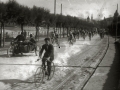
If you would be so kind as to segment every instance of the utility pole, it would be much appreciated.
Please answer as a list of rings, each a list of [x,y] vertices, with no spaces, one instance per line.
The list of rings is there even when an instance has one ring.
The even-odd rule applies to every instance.
[[[61,16],[62,14],[62,3],[61,5]]]
[[[5,45],[5,36],[4,33],[5,35],[4,25],[4,21],[3,23],[3,48]]]
[[[55,19],[54,26],[54,31],[55,33],[56,23],[56,0],[54,0],[54,15]]]
[[[115,41],[116,43],[117,37],[117,30],[118,20],[118,16],[120,15],[117,15],[116,19],[117,17],[116,26],[116,32]],[[118,11],[118,3],[117,5],[117,13]]]
[[[62,20],[60,23],[60,37],[61,39],[61,34],[62,24]],[[61,5],[61,18],[62,16],[62,3]]]
[[[0,48],[2,45],[2,26],[1,25],[3,24],[0,24],[0,31],[1,29],[0,34]]]

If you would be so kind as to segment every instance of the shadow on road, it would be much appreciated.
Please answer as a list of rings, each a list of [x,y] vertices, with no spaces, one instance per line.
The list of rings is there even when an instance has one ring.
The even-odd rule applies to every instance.
[[[32,55],[24,55],[26,54],[20,55],[20,54],[9,57],[7,54],[2,54],[4,55],[0,55],[0,57],[8,58],[15,57],[27,57]],[[35,55],[34,54],[34,56],[35,56]]]
[[[116,43],[115,44],[115,55],[113,63],[111,66],[111,68],[107,76],[108,76],[108,77],[104,85],[102,90],[117,90],[118,85],[119,81],[120,65],[120,55],[119,57],[120,53],[120,44]]]
[[[9,84],[20,83],[24,82],[24,81],[16,79],[3,79],[5,80],[0,80],[0,82],[3,82],[5,84]]]

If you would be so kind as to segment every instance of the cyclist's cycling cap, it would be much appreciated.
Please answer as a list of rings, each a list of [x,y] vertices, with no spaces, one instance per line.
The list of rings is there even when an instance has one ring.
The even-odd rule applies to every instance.
[[[46,38],[43,40],[47,41],[46,40],[50,41],[50,38]]]

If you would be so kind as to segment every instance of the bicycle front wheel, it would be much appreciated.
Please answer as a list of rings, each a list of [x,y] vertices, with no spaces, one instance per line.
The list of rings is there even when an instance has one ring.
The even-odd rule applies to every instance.
[[[43,84],[44,74],[44,70],[40,67],[38,67],[35,73],[34,80],[36,88],[37,86],[38,88],[41,84],[42,82]]]

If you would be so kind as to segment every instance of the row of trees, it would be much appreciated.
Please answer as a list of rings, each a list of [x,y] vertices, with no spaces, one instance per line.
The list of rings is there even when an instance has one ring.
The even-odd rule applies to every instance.
[[[89,23],[83,20],[78,19],[80,18],[70,16],[58,15],[54,16],[54,14],[51,14],[49,10],[48,9],[34,6],[31,8],[29,8],[29,7],[18,4],[15,0],[9,0],[8,2],[4,3],[0,2],[0,16],[1,14],[0,19],[1,17],[0,21],[6,22],[9,23],[14,23],[19,24],[23,26],[24,25],[33,25],[38,26],[42,25],[43,21],[45,25],[46,24],[49,24],[49,26],[54,26],[56,21],[56,26],[59,27],[61,26],[61,22],[62,24],[62,28],[63,26],[66,27],[91,27],[95,26],[91,23]]]
[[[80,19],[79,18],[67,15],[68,16],[62,15],[56,14],[58,15],[51,14],[49,10],[45,8],[41,7],[33,6],[32,8],[26,7],[28,6],[21,5],[15,0],[10,0],[5,3],[1,2],[0,3],[0,16],[1,28],[2,26],[3,28],[6,23],[8,24],[12,24],[11,23],[16,25],[20,25],[21,27],[22,33],[23,31],[23,29],[24,25],[35,26],[36,28],[36,36],[37,36],[39,28],[39,26],[46,26],[48,29],[48,33],[49,31],[49,27],[64,28],[66,28],[68,30],[70,28],[78,29],[81,28],[93,28],[91,27],[98,26],[99,28],[99,24],[97,23],[90,23],[84,20]]]

